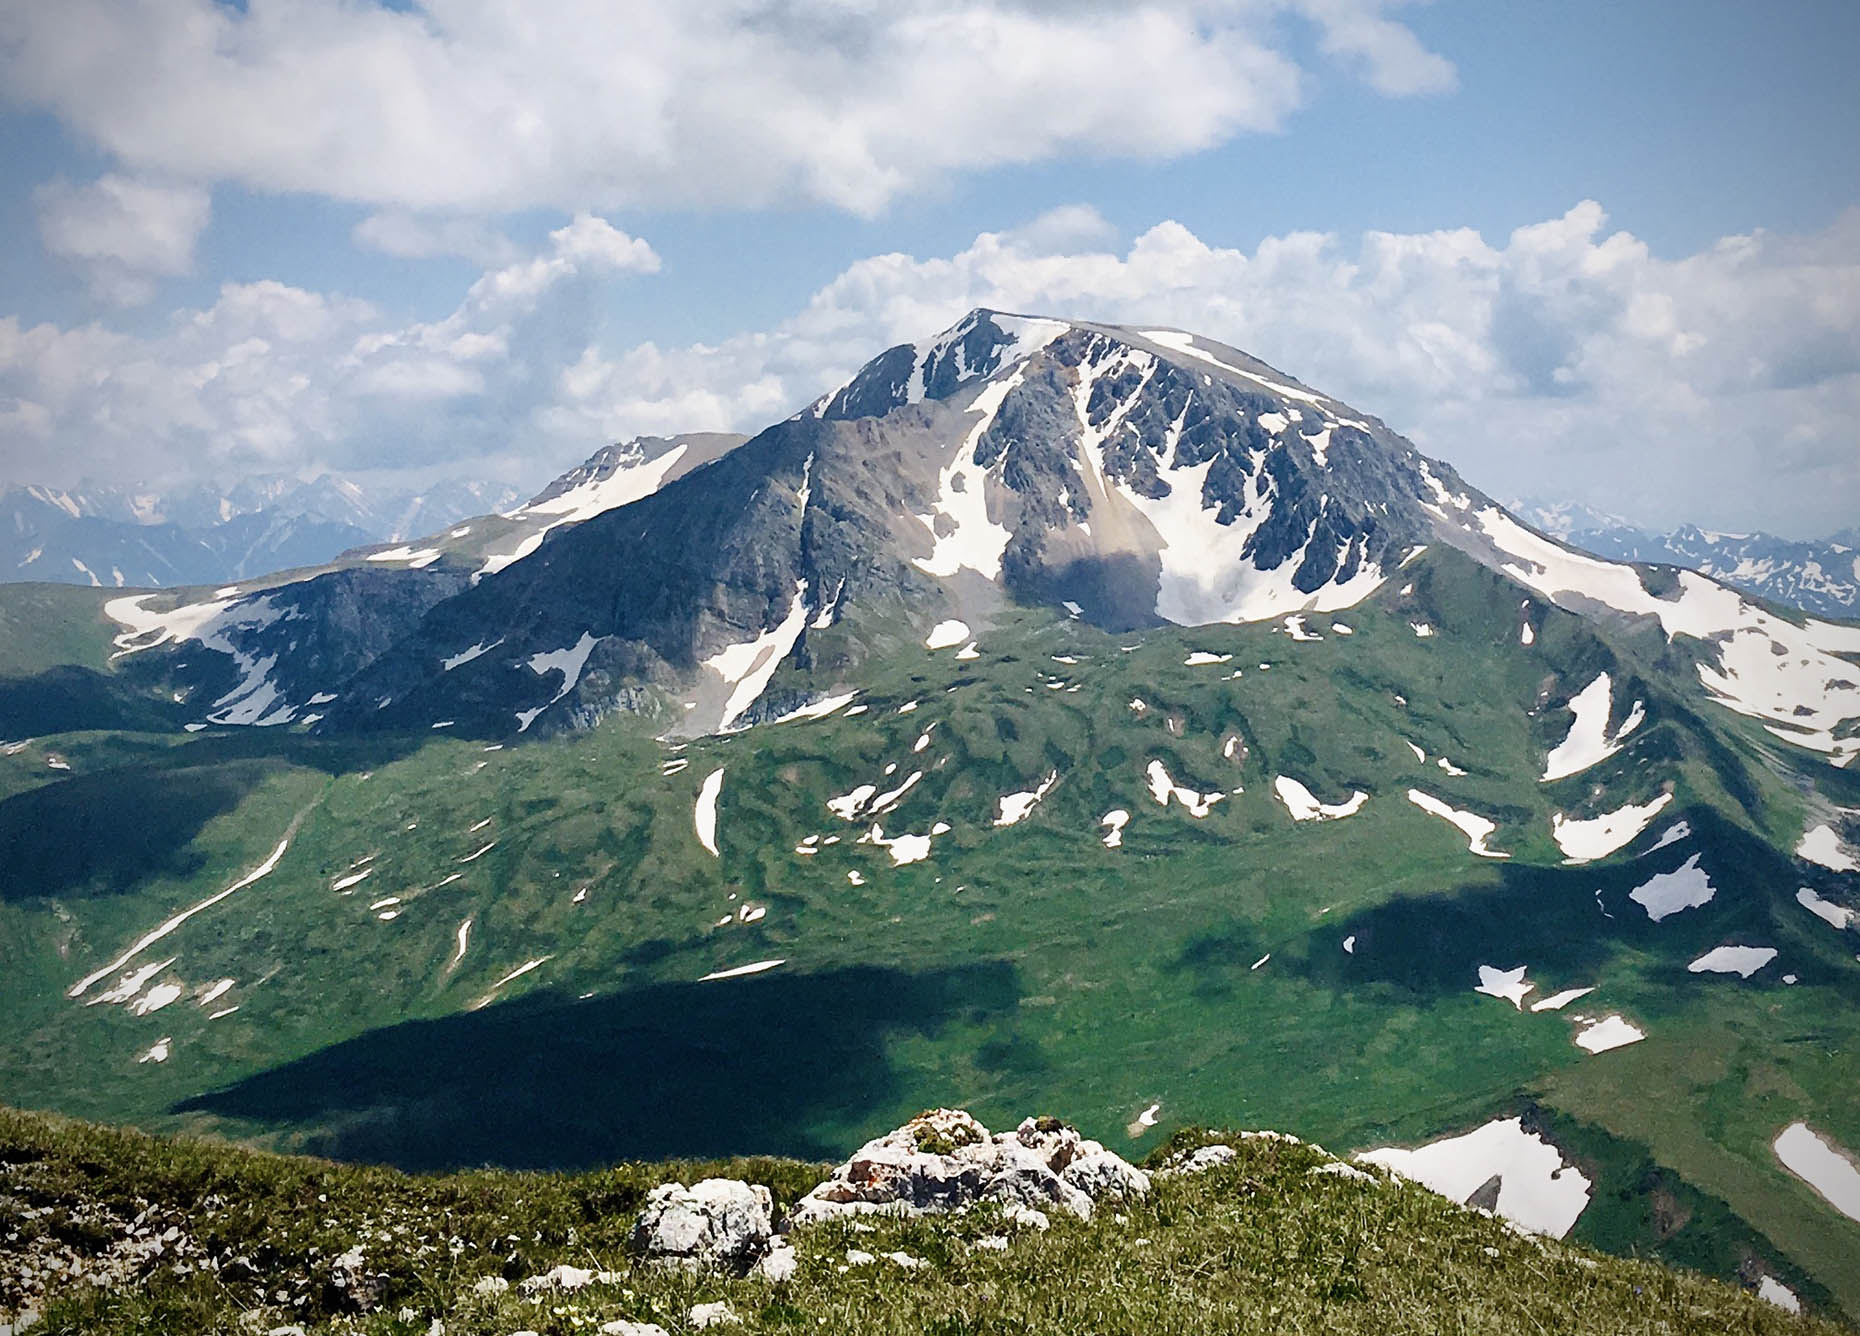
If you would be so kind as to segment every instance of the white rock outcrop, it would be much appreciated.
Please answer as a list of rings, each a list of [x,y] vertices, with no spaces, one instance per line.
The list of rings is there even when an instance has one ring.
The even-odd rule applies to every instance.
[[[798,1258],[791,1244],[784,1238],[778,1236],[771,1240],[769,1250],[752,1268],[751,1276],[774,1283],[782,1283],[792,1279],[798,1267]]]
[[[632,1234],[633,1249],[648,1261],[694,1269],[711,1267],[744,1273],[767,1252],[773,1231],[771,1194],[766,1187],[728,1179],[706,1179],[688,1187],[675,1183],[663,1184],[651,1190]]]
[[[1201,1147],[1186,1155],[1178,1156],[1158,1172],[1165,1175],[1197,1173],[1233,1162],[1237,1157],[1237,1153],[1230,1145],[1214,1144]]]
[[[1095,1199],[1142,1195],[1149,1190],[1148,1175],[1056,1119],[1025,1119],[1014,1131],[994,1134],[969,1114],[959,1110],[937,1109],[920,1115],[901,1127],[866,1144],[796,1205],[788,1223],[797,1225],[867,1213],[911,1215],[958,1211],[982,1202],[994,1202],[1030,1216],[1055,1208],[1089,1219]]]
[[[738,1325],[742,1321],[727,1302],[710,1302],[692,1306],[688,1316],[688,1321],[693,1328],[699,1330],[715,1326]]]

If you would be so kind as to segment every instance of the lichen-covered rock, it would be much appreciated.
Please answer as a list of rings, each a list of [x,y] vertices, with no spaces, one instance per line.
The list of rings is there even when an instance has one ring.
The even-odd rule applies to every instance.
[[[603,1336],[669,1336],[665,1329],[657,1323],[642,1323],[622,1319],[612,1320],[602,1324],[599,1329]]]
[[[768,1188],[727,1179],[706,1179],[688,1187],[671,1182],[652,1189],[632,1235],[632,1247],[648,1261],[692,1268],[715,1267],[743,1273],[767,1251],[773,1230],[771,1197]]]
[[[1015,1211],[1041,1215],[1052,1207],[1089,1219],[1096,1194],[1120,1195],[1147,1190],[1147,1178],[1140,1171],[1056,1119],[1026,1119],[1012,1132],[992,1134],[967,1112],[940,1108],[918,1116],[898,1129],[868,1143],[798,1204],[790,1219],[795,1225],[871,1212],[907,1215],[960,1211],[981,1202],[995,1202]],[[1086,1161],[1095,1166],[1076,1182],[1065,1178],[1066,1169]]]
[[[1110,1151],[1102,1150],[1072,1160],[1061,1173],[1064,1181],[1097,1201],[1112,1198],[1140,1197],[1147,1194],[1151,1187],[1149,1175]]]

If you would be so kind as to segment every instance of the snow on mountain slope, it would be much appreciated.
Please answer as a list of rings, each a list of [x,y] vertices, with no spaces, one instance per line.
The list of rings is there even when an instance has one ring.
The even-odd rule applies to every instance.
[[[1456,492],[1429,475],[1441,537],[1573,612],[1655,618],[1670,642],[1683,635],[1700,643],[1697,675],[1708,695],[1728,708],[1757,719],[1776,737],[1826,755],[1832,764],[1846,767],[1860,751],[1860,662],[1860,627],[1809,619],[1798,625],[1759,607],[1734,590],[1691,571],[1677,571],[1660,594],[1649,588],[1649,578],[1632,566],[1581,554],[1525,527],[1494,503]]]
[[[1654,532],[1576,503],[1510,502],[1507,508],[1524,521],[1574,547],[1608,559],[1669,564],[1694,570],[1746,591],[1823,617],[1860,618],[1860,536],[1848,532],[1817,541],[1791,540],[1760,532],[1744,534],[1717,532],[1688,523],[1668,532]]]
[[[932,339],[884,351],[840,389],[746,443],[724,436],[643,439],[605,450],[493,526],[370,555],[406,577],[474,561],[473,589],[436,605],[415,598],[426,625],[402,627],[396,651],[331,709],[324,728],[389,727],[471,718],[478,729],[528,729],[544,715],[581,726],[621,700],[640,707],[643,681],[684,696],[683,733],[736,727],[759,718],[781,665],[808,661],[808,640],[866,601],[977,624],[1006,599],[1068,606],[1108,629],[1263,620],[1345,609],[1376,593],[1423,546],[1442,541],[1577,614],[1651,618],[1696,656],[1698,682],[1713,699],[1843,766],[1860,750],[1860,627],[1785,620],[1702,575],[1660,577],[1575,551],[1528,528],[1379,422],[1238,351],[1185,332],[976,312]],[[1608,756],[1640,719],[1634,712],[1609,733],[1609,687],[1593,682],[1544,778],[1570,776]],[[587,638],[586,671],[558,692],[523,665]]]
[[[535,551],[551,531],[636,501],[740,444],[744,437],[722,433],[698,433],[672,438],[640,437],[625,443],[607,446],[575,469],[561,476],[529,502],[503,516],[519,526],[517,532],[502,539],[486,553],[479,574],[492,574]]]
[[[919,421],[934,430],[935,499],[908,512],[930,549],[913,557],[919,569],[948,581],[964,570],[1027,598],[1077,603],[1091,619],[1114,626],[1256,620],[1289,613],[1340,611],[1374,592],[1395,560],[1432,527],[1420,504],[1426,493],[1412,450],[1386,428],[1240,352],[1177,330],[1127,328],[976,311],[934,339],[888,350],[809,412],[827,420]],[[930,412],[937,400],[959,411],[955,418]]]

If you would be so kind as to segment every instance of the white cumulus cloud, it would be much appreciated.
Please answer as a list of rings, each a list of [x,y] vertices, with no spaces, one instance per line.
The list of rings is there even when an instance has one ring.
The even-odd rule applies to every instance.
[[[652,248],[590,215],[558,229],[538,253],[486,270],[444,320],[394,325],[365,303],[268,284],[228,285],[211,309],[178,314],[167,333],[138,339],[93,325],[70,329],[0,320],[0,417],[19,444],[7,469],[18,480],[64,481],[94,460],[170,460],[174,467],[420,467],[541,480],[617,437],[705,429],[756,430],[797,410],[887,346],[933,334],[976,306],[1111,322],[1184,327],[1242,348],[1386,421],[1492,494],[1579,500],[1650,524],[1693,522],[1810,535],[1845,526],[1860,509],[1853,423],[1860,420],[1860,210],[1812,236],[1735,235],[1677,260],[1661,258],[1590,202],[1492,241],[1467,228],[1423,233],[1285,233],[1246,249],[1218,246],[1167,220],[1124,242],[1089,208],[1070,207],[935,256],[877,255],[853,263],[774,326],[698,343],[603,344],[593,302],[605,283],[656,268]]]
[[[870,215],[900,194],[958,172],[1072,156],[1166,158],[1209,148],[1242,133],[1276,129],[1305,98],[1308,75],[1289,53],[1297,26],[1315,28],[1322,48],[1387,94],[1435,91],[1451,84],[1451,67],[1391,16],[1395,0],[850,0],[535,0],[520,4],[434,0],[404,9],[356,0],[61,0],[0,6],[0,91],[18,104],[47,110],[134,170],[368,203],[389,210],[490,214],[533,208],[742,207],[801,198]],[[364,230],[373,244],[427,247],[392,215]]]
[[[185,274],[193,268],[195,243],[211,219],[210,193],[198,186],[158,182],[112,173],[82,186],[61,180],[41,185],[33,194],[41,240],[48,253],[77,267],[95,296],[118,305],[138,305],[153,297],[157,279]]]

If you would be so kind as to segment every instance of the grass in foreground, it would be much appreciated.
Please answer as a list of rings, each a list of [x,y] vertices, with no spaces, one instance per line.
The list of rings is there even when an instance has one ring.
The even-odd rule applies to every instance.
[[[821,1166],[772,1159],[634,1164],[573,1176],[479,1172],[430,1177],[281,1156],[0,1110],[0,1322],[26,1305],[40,1310],[39,1332],[107,1335],[269,1331],[569,1335],[625,1319],[685,1332],[694,1304],[727,1302],[747,1332],[817,1330],[881,1333],[1405,1333],[1464,1332],[1775,1333],[1843,1330],[1811,1318],[1795,1318],[1718,1281],[1519,1235],[1501,1222],[1399,1181],[1362,1181],[1319,1170],[1332,1160],[1316,1147],[1266,1140],[1236,1141],[1236,1162],[1191,1178],[1160,1178],[1149,1198],[1040,1232],[1007,1227],[990,1208],[955,1217],[824,1225],[798,1233],[799,1274],[787,1284],[671,1272],[632,1263],[625,1242],[645,1193],[658,1182],[724,1175],[766,1184],[784,1208],[825,1174]],[[523,1287],[558,1263],[612,1274],[575,1291]],[[51,1258],[117,1279],[102,1289],[46,1265]],[[1182,1132],[1151,1161],[1211,1137]],[[981,1247],[983,1237],[1006,1234],[1006,1249]],[[510,1287],[483,1293],[487,1276]]]

